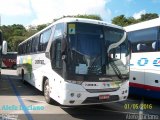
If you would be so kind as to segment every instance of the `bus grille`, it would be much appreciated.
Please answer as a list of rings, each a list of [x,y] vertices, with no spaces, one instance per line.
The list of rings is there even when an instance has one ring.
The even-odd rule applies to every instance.
[[[112,95],[108,98],[110,99],[103,100],[99,100],[99,97],[89,97],[85,99],[82,103],[82,104],[91,103],[99,103],[108,102],[115,101],[119,100],[119,96],[117,95]]]
[[[86,89],[88,92],[93,93],[106,92],[111,92],[116,91],[120,88],[118,87],[119,88],[114,88],[102,89]]]

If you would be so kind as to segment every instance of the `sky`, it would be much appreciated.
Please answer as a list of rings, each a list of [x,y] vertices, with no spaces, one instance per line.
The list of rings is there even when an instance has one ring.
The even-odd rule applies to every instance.
[[[160,0],[0,0],[0,11],[1,25],[5,25],[20,24],[27,26],[32,25],[37,25],[42,24],[49,23],[53,21],[53,19],[59,18],[66,15],[88,14],[95,14],[100,15],[105,22],[107,22],[111,23],[111,20],[115,17],[122,14],[126,16],[127,17],[133,17],[136,19],[140,18],[141,14],[150,13],[157,13],[160,17]]]

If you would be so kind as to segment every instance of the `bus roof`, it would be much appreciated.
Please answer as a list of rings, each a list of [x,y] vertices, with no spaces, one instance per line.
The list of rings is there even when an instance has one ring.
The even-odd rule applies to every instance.
[[[67,22],[65,23],[70,22],[79,22],[88,23],[102,25],[106,26],[113,27],[121,29],[124,29],[122,27],[112,24],[108,23],[103,21],[90,19],[84,18],[63,18],[55,22],[55,24],[63,22]],[[54,24],[54,23],[53,22],[53,24]]]
[[[19,45],[24,43],[30,39],[31,38],[37,35],[46,30],[52,26],[59,23],[63,23],[64,22],[65,23],[76,22],[89,23],[94,24],[107,26],[120,29],[124,30],[123,27],[118,26],[113,24],[108,23],[103,21],[90,19],[83,18],[79,18],[65,17],[67,18],[63,18],[59,20],[58,20],[55,22],[54,22],[42,30],[33,35],[19,44]]]
[[[153,27],[160,26],[160,17],[155,19],[154,19],[142,22],[136,24],[130,25],[126,27],[123,28],[128,32],[131,32],[132,31],[144,29]]]

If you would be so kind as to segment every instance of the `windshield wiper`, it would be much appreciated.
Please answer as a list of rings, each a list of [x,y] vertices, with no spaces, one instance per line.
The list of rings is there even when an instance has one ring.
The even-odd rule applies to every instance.
[[[100,58],[102,56],[98,55],[97,55],[95,59],[92,63],[90,67],[88,67],[88,70],[89,72],[93,70],[95,64],[99,57]]]

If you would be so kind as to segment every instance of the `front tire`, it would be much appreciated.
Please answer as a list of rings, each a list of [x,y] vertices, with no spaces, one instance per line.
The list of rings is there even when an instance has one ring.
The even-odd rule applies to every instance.
[[[52,100],[50,96],[50,91],[49,80],[47,78],[44,83],[44,93],[45,101],[49,104],[53,103],[52,102]]]
[[[23,84],[25,84],[24,75],[24,71],[22,69],[21,75],[21,79]]]

